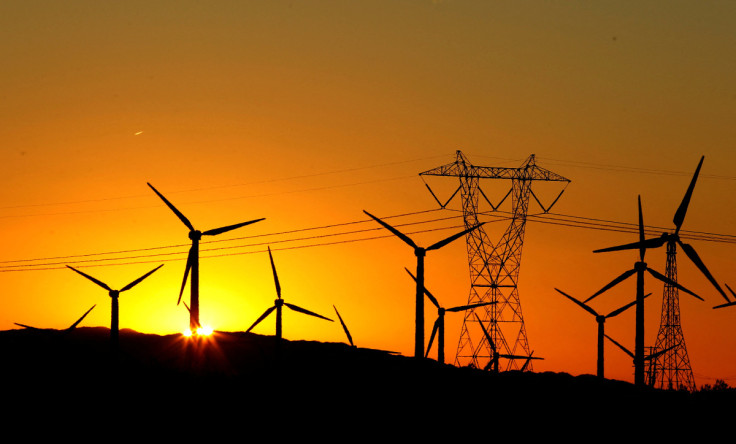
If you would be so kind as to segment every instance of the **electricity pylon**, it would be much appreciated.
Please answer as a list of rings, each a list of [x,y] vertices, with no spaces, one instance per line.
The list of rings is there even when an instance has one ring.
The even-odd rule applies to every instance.
[[[662,389],[685,389],[693,392],[696,388],[694,378],[686,347],[680,320],[679,295],[677,287],[665,283],[660,326],[655,347],[655,351],[669,349],[669,352],[662,354],[652,363],[653,368],[649,376],[649,385]],[[674,242],[667,244],[666,277],[677,283],[676,248]]]
[[[531,189],[532,180],[571,182],[566,178],[537,166],[533,154],[518,168],[474,166],[458,149],[456,161],[421,173],[420,176],[443,176],[458,177],[461,185],[443,205],[428,185],[428,189],[443,209],[457,193],[461,192],[464,223],[467,229],[480,224],[478,206],[481,195],[495,212],[508,196],[512,195],[512,209],[509,226],[497,244],[492,243],[483,226],[466,235],[471,285],[467,305],[488,302],[492,304],[466,312],[456,354],[455,365],[460,366],[472,365],[482,369],[486,361],[492,358],[492,348],[500,353],[512,355],[520,354],[531,355],[525,328],[517,285],[521,262],[521,256],[530,195],[535,198],[546,214],[562,195],[564,188],[549,207],[545,208]],[[493,205],[479,186],[480,179],[511,179],[511,189],[497,205]],[[507,370],[520,369],[514,359],[508,361]],[[495,347],[491,347],[483,331],[484,326],[492,339]],[[473,315],[478,310],[483,314],[477,318]],[[532,370],[530,364],[527,369]]]

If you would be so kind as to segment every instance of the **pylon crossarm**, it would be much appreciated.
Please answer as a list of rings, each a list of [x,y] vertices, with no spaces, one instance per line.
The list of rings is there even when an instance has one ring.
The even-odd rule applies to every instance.
[[[441,208],[444,209],[446,204],[444,206],[435,194],[429,185],[425,182],[424,181],[425,186],[428,190],[432,196]]]
[[[462,188],[462,184],[454,191],[444,204],[442,203],[426,181],[425,181],[423,177],[422,176],[422,180],[432,196],[435,200],[440,206],[441,209],[445,209],[446,207]]]
[[[563,189],[562,189],[558,195],[549,206],[545,211],[545,213],[548,213],[551,209],[561,197],[564,192],[569,184],[570,183],[569,180]]]
[[[477,189],[486,201],[491,207],[494,212],[500,207],[510,194],[511,194],[512,190],[511,187],[509,190],[506,194],[497,205],[494,206],[480,187],[477,188]]]
[[[505,167],[489,167],[477,166],[469,164],[461,153],[457,152],[459,159],[454,162],[419,173],[420,176],[426,175],[435,176],[451,176],[468,178],[499,179],[517,179],[571,182],[570,180],[558,174],[537,166],[534,162],[534,154],[529,158],[521,168]]]
[[[530,187],[529,191],[532,196],[543,211],[543,213],[547,214],[547,211],[544,206],[538,198],[531,188]]]

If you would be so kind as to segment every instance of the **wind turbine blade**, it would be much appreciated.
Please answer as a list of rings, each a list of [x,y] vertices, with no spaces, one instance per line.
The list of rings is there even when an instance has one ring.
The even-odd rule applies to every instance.
[[[607,335],[603,335],[621,349],[633,359],[635,358],[633,353],[627,349],[627,348],[620,344],[616,341]]]
[[[413,242],[413,240],[390,225],[381,220],[380,219],[364,210],[364,213],[372,218],[406,243],[415,249],[419,247]]]
[[[575,303],[596,317],[599,316],[597,312],[593,309],[584,303],[571,296],[556,288],[555,289],[555,290]]]
[[[656,352],[644,357],[644,360],[650,360],[654,359],[667,352],[679,346],[681,344],[679,343],[664,349]]]
[[[191,316],[191,310],[189,306],[188,306],[185,301],[183,304],[187,310],[190,314]],[[201,325],[198,320],[195,319],[196,326],[199,328],[201,328]]]
[[[736,305],[736,301],[732,301],[734,302],[730,302],[716,306],[713,307],[713,309],[717,309],[727,307]]]
[[[295,311],[308,315],[316,317],[332,322],[335,322],[331,319],[326,317],[310,311],[292,304],[291,304],[284,302],[284,305]]]
[[[699,256],[691,245],[683,243],[678,239],[678,243],[688,257],[706,277],[724,298],[728,303],[728,298],[725,293],[699,257]]]
[[[727,285],[729,284],[725,284],[727,288],[731,293],[734,297],[735,299],[736,297],[736,292],[730,288],[731,287]],[[730,302],[728,298],[726,298],[728,302],[729,301]]]
[[[112,289],[104,283],[98,280],[93,277],[82,272],[72,267],[67,265],[67,267],[71,269],[81,275],[95,283],[101,287],[109,291],[112,291]]]
[[[130,283],[121,289],[120,292],[128,290],[132,288],[143,280],[163,266],[163,264],[162,264]]]
[[[281,288],[272,255],[269,245],[268,249],[269,257],[273,275],[277,294],[278,298],[281,299]]]
[[[532,356],[534,352],[532,350],[529,356],[526,360],[524,364],[521,369],[522,372],[525,371],[529,364],[533,358]]]
[[[666,284],[676,287],[681,290],[693,296],[702,301],[705,300],[699,296],[691,291],[687,289],[678,283],[670,279],[658,272],[648,267],[647,266],[647,271],[653,276]]]
[[[432,303],[439,309],[441,307],[436,299],[429,291],[425,285],[424,289],[424,293]],[[415,282],[417,281],[416,277],[405,267],[405,269]]]
[[[674,216],[673,221],[676,227],[675,234],[679,233],[679,231],[684,220],[692,195],[702,164],[704,160],[704,156],[702,156],[693,176],[683,199]]]
[[[257,219],[245,222],[218,228],[205,231],[201,234],[206,235],[217,235],[229,231],[248,225],[264,220],[266,218]]]
[[[438,330],[439,324],[439,317],[435,322],[430,336],[427,348],[425,355],[425,358],[428,357],[433,341]]]
[[[498,303],[495,301],[491,301],[493,302],[486,302],[480,303],[461,306],[449,308],[444,311],[453,312],[457,312],[464,311],[469,309],[473,309],[479,307]]]
[[[636,269],[632,269],[623,273],[623,274],[616,278],[593,295],[584,301],[586,303],[619,283],[636,273]]]
[[[543,358],[532,357],[523,355],[504,354],[500,354],[497,356],[507,359],[520,359],[529,360],[533,359],[538,360],[542,360]]]
[[[494,354],[496,354],[496,350],[495,343],[480,319],[477,314],[473,313],[475,316],[478,322],[481,327],[486,339],[491,347]]]
[[[351,335],[345,323],[344,322],[335,306],[333,304],[333,308],[335,311],[341,324],[344,331],[348,339],[351,346],[354,346],[353,340]]]
[[[185,288],[188,276],[191,268],[192,268],[193,264],[196,259],[194,256],[194,245],[190,248],[189,252],[186,265],[185,267],[185,271],[182,283],[178,300],[177,305],[181,302],[182,295]]]
[[[150,188],[161,198],[164,202],[177,216],[192,232],[194,228],[190,221],[170,202],[157,190],[149,183],[147,183]]]
[[[89,312],[96,307],[96,304],[89,309],[75,322],[72,325],[65,330],[69,331],[75,329],[80,322],[89,314]]]
[[[472,231],[480,227],[486,223],[484,222],[462,231],[436,243],[425,249],[427,251],[438,249],[446,245]]]
[[[39,331],[43,329],[19,323],[14,323],[14,324],[27,329]]]
[[[633,301],[613,311],[604,317],[606,319],[614,317],[620,314],[636,304],[636,300]],[[645,298],[651,295],[651,293],[643,297]]]
[[[640,260],[643,262],[646,249],[644,245],[645,241],[644,232],[643,216],[641,202],[641,198],[642,197],[638,196],[638,202],[639,224],[639,242]]]
[[[616,246],[599,249],[593,251],[594,253],[627,250],[636,249],[640,249],[642,246],[646,249],[658,248],[665,244],[667,240],[666,236],[660,236],[660,237],[648,239],[644,241],[643,245],[639,242],[630,243]]]
[[[269,308],[246,330],[246,333],[248,333],[264,319],[274,310],[276,309],[276,305]]]

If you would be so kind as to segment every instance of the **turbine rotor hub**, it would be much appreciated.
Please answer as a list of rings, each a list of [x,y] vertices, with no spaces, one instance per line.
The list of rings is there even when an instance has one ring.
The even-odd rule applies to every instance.
[[[119,295],[119,291],[117,290],[113,290],[109,291],[109,296],[112,298],[117,298]]]
[[[284,300],[279,298],[275,300],[275,306],[280,307],[284,305]]]
[[[192,230],[189,232],[189,236],[190,240],[194,241],[198,241],[201,239],[202,235],[201,231],[197,230]]]

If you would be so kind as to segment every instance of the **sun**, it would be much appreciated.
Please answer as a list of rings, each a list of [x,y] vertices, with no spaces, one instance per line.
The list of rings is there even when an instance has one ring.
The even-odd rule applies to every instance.
[[[196,334],[198,336],[208,336],[212,334],[213,332],[213,328],[209,326],[201,326],[195,330],[197,331],[193,333],[190,329],[186,329],[183,333],[184,336],[189,337],[190,337]]]

